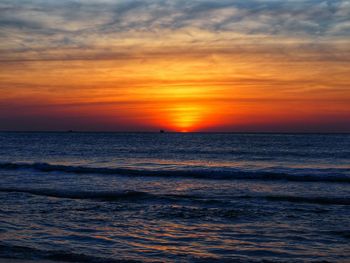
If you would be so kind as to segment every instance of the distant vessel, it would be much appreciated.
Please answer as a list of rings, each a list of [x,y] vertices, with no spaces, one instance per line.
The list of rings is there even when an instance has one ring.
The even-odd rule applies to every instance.
[[[160,130],[160,133],[165,133],[165,131],[164,130]]]

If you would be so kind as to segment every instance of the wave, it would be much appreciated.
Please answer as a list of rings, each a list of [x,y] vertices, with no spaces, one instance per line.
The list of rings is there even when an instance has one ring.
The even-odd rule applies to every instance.
[[[139,199],[137,200],[144,199],[148,199],[154,196],[145,192],[131,191],[116,192],[108,191],[93,192],[91,191],[76,191],[48,189],[37,189],[15,188],[4,188],[0,187],[0,192],[15,193],[24,193],[41,196],[54,197],[58,198],[79,199],[92,199],[108,201],[126,200]]]
[[[32,188],[6,188],[0,187],[0,192],[11,193],[23,193],[41,196],[60,198],[77,199],[88,199],[104,201],[142,201],[146,200],[157,201],[178,201],[183,200],[196,201],[206,203],[223,203],[220,205],[226,205],[225,201],[221,199],[209,199],[205,196],[195,195],[173,194],[154,194],[138,191],[123,191],[119,192],[111,191],[80,191],[64,190]],[[236,195],[231,196],[225,196],[225,199],[229,200],[240,199],[255,199],[271,201],[301,203],[309,203],[329,205],[350,205],[350,198],[344,197],[325,197],[313,196],[309,197],[305,196],[279,195]]]
[[[75,253],[67,251],[44,250],[28,247],[12,245],[2,244],[0,242],[0,258],[34,260],[50,260],[64,262],[75,262],[98,263],[132,263],[143,262],[138,260],[133,260],[113,259],[82,254]]]
[[[240,149],[234,150],[212,149],[208,150],[202,149],[157,149],[157,153],[163,155],[171,154],[172,155],[188,155],[192,156],[195,155],[226,156],[230,156],[239,159],[274,159],[277,157],[282,157],[286,158],[291,157],[304,158],[313,159],[328,158],[347,159],[350,154],[350,151],[340,151],[336,152],[330,151],[325,151],[322,149],[311,153],[302,149],[295,149],[294,151],[288,150],[264,150],[254,149],[254,151],[244,150]],[[135,155],[138,154],[149,154],[149,150],[122,148],[118,148],[112,150],[116,153],[131,154]]]
[[[158,170],[138,169],[118,168],[87,167],[83,166],[58,165],[46,163],[8,163],[0,163],[0,169],[10,170],[25,169],[29,169],[44,172],[59,172],[79,174],[121,175],[136,176],[150,176],[173,177],[198,178],[201,179],[243,179],[270,180],[284,180],[293,181],[316,182],[339,182],[350,183],[350,178],[349,169],[343,168],[325,168],[321,169],[303,168],[292,168],[274,167],[265,169],[249,170],[245,170],[238,168],[205,167],[192,169],[180,169],[166,170],[162,169]]]
[[[69,262],[100,263],[132,263],[153,262],[157,263],[170,261],[169,258],[160,260],[149,258],[144,258],[145,261],[138,259],[119,259],[96,256],[73,252],[69,251],[55,250],[47,250],[35,248],[24,246],[20,246],[3,243],[0,243],[0,258],[9,259],[32,260],[34,262],[42,260],[47,260],[61,262]],[[185,261],[203,263],[216,262],[229,263],[233,262],[248,263],[252,263],[275,262],[270,260],[250,258],[247,258],[239,255],[222,258],[212,257],[204,255],[192,256],[187,255],[185,260],[179,260],[180,262]],[[269,251],[264,254],[272,253],[270,255],[274,255],[273,251]],[[278,260],[277,262],[286,262],[288,261]]]
[[[248,198],[246,199],[255,198],[260,198],[265,199],[269,201],[285,202],[302,203],[308,203],[326,205],[350,205],[350,198],[342,197],[314,197],[296,196],[284,195],[286,196],[280,195],[267,195],[265,196],[242,196],[242,198]]]

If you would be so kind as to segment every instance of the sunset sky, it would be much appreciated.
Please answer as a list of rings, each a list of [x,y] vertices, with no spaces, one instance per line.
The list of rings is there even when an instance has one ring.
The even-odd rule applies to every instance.
[[[157,131],[161,129],[172,131],[215,131],[328,132],[350,132],[350,1],[346,0],[239,0],[235,1],[221,0],[192,1],[176,0],[115,1],[109,0],[0,0],[0,130],[31,130],[134,131]]]

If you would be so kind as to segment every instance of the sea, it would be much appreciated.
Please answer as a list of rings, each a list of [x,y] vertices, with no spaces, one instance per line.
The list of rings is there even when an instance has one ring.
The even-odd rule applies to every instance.
[[[65,262],[96,262],[100,263],[127,262],[350,262],[350,134],[284,134],[262,133],[94,133],[72,132],[0,132],[0,258],[15,259],[49,260]]]

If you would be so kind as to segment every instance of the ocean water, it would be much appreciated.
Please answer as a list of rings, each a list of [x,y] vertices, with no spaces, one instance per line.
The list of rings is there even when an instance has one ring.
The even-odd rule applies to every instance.
[[[48,259],[72,262],[326,262],[350,262],[350,134],[280,134],[122,133],[4,133],[0,134],[0,258]]]

